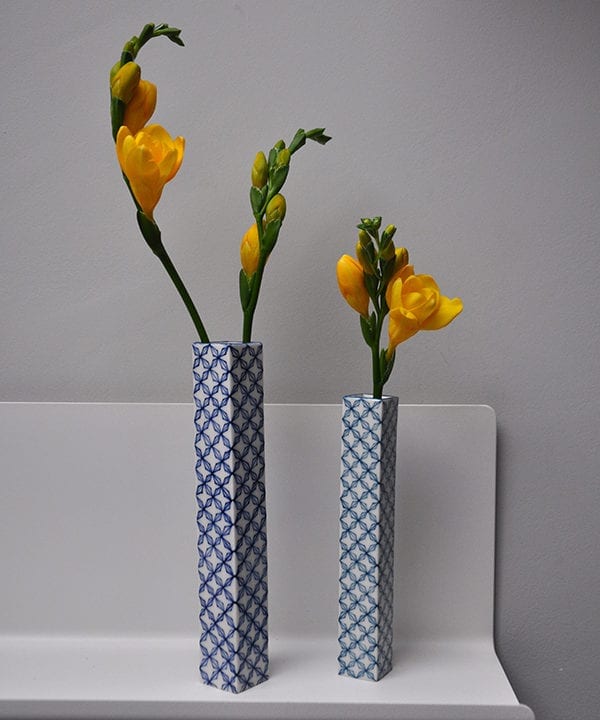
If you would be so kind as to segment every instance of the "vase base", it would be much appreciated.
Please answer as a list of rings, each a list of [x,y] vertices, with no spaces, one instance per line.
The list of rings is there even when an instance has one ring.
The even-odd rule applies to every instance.
[[[354,679],[375,682],[379,681],[391,671],[392,667],[391,664],[387,667],[383,668],[366,669],[364,668],[350,669],[346,667],[339,667],[338,676],[347,677]]]
[[[225,679],[221,677],[216,677],[211,679],[200,677],[202,684],[233,694],[238,694],[259,685],[269,679],[268,673],[255,678],[249,678],[236,677],[229,679]]]

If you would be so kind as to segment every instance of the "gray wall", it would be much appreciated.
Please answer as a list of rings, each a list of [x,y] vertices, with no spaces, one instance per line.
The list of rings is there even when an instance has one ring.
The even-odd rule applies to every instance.
[[[337,402],[346,391],[369,391],[369,355],[361,340],[356,316],[339,297],[333,272],[338,255],[352,250],[358,217],[377,213],[398,226],[398,238],[410,248],[417,271],[435,274],[445,292],[463,297],[465,313],[447,330],[419,335],[399,349],[396,371],[387,388],[407,403],[490,403],[499,421],[497,647],[517,693],[544,720],[591,720],[599,715],[600,580],[599,535],[599,233],[600,3],[318,2],[2,2],[2,260],[0,271],[2,400],[131,401],[190,401],[191,324],[165,273],[143,243],[115,161],[109,129],[107,74],[124,41],[146,22],[164,20],[183,29],[185,50],[157,39],[139,56],[145,77],[159,84],[157,121],[188,140],[183,168],[164,194],[156,214],[165,241],[199,305],[214,339],[240,336],[237,297],[238,243],[251,218],[247,202],[249,168],[255,152],[298,129],[325,125],[335,139],[325,148],[309,145],[295,157],[287,187],[288,219],[269,268],[254,329],[265,344],[267,402]]]

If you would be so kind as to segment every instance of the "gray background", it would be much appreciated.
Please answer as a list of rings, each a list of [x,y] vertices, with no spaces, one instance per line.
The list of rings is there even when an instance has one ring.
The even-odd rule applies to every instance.
[[[2,2],[2,259],[0,270],[2,400],[129,401],[190,401],[193,328],[163,269],[142,242],[116,163],[109,130],[107,74],[125,40],[150,20],[182,27],[186,49],[156,39],[139,55],[144,75],[160,87],[156,120],[188,141],[182,170],[166,189],[156,213],[167,246],[197,302],[213,339],[239,337],[241,321],[237,298],[238,240],[252,220],[248,206],[249,168],[255,152],[302,127],[326,126],[335,139],[325,148],[312,144],[296,154],[286,188],[288,216],[277,248],[270,261],[255,325],[255,337],[265,342],[266,402],[338,402],[343,393],[369,390],[369,354],[361,339],[357,319],[338,294],[333,268],[340,254],[352,251],[359,216],[379,214],[397,225],[399,242],[408,246],[417,271],[434,274],[446,294],[462,296],[466,310],[447,330],[419,335],[399,348],[396,370],[386,389],[406,403],[487,403],[497,410],[499,427],[497,619],[497,648],[520,700],[532,707],[540,720],[596,720],[600,703],[599,450],[599,329],[600,3],[448,2],[6,2]]]

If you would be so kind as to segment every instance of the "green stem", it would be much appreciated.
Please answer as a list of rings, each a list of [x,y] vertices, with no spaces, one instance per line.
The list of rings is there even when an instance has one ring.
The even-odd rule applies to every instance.
[[[252,291],[248,305],[243,314],[243,329],[242,342],[251,342],[252,333],[253,319],[257,304],[266,262],[266,258],[262,258],[262,252],[259,262],[259,266],[252,280]]]
[[[159,250],[155,252],[175,285],[188,311],[202,342],[206,343],[210,342],[208,335],[197,310],[183,282],[163,245]]]
[[[374,344],[371,349],[372,349],[373,380],[373,398],[378,399],[382,398],[383,385],[381,381],[381,377],[379,357],[378,347]]]
[[[372,355],[373,392],[373,398],[377,399],[381,399],[383,391],[383,387],[384,383],[382,379],[380,355],[380,341],[383,324],[386,313],[384,311],[383,302],[379,305],[375,303],[376,307],[377,322],[376,325],[375,336],[371,347]]]

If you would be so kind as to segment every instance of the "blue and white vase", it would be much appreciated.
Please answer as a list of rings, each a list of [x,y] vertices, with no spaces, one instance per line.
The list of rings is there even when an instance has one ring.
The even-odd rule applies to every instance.
[[[392,666],[394,518],[398,397],[375,399],[368,395],[348,395],[343,398],[341,469],[339,615],[339,675],[377,681],[389,672]]]
[[[268,679],[267,545],[264,470],[264,425],[262,345],[258,343],[215,342],[194,344],[194,387],[197,467],[197,479],[200,622],[201,678],[204,683],[234,693],[241,692]]]

